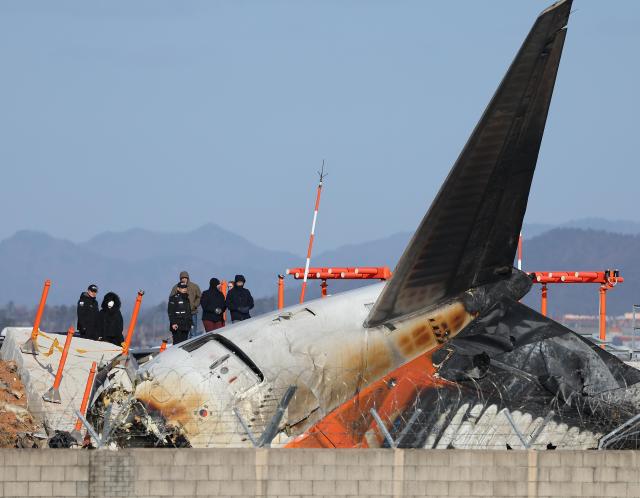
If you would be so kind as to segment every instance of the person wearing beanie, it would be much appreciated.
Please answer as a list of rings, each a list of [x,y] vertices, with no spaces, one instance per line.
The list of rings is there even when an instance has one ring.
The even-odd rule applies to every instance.
[[[250,311],[254,306],[254,301],[249,290],[244,287],[246,281],[244,275],[235,275],[233,288],[228,291],[226,302],[227,307],[230,311],[231,317],[233,323],[250,318]]]
[[[123,330],[123,317],[121,311],[121,301],[118,295],[113,292],[109,292],[104,295],[99,314],[100,332],[100,340],[112,343],[117,346],[121,346],[124,341]]]
[[[169,298],[167,312],[168,310],[169,321],[174,345],[186,341],[192,328],[191,307],[188,294],[188,284],[180,281],[176,286],[176,292]]]
[[[200,304],[203,312],[202,317],[202,321],[206,333],[220,328],[224,326],[224,315],[226,308],[225,298],[223,293],[219,290],[220,282],[218,278],[211,278],[209,284],[209,289],[202,293]]]
[[[80,337],[94,340],[98,340],[100,331],[99,322],[99,307],[96,298],[98,291],[97,285],[91,283],[86,291],[81,294],[77,304],[77,330]]]
[[[201,296],[202,292],[199,286],[190,280],[189,272],[183,270],[179,275],[179,282],[187,284],[187,291],[191,308],[191,316],[193,327],[191,332],[194,336],[199,334],[197,330],[198,326],[197,319],[198,309],[200,305]],[[175,295],[177,288],[177,284],[173,286],[169,296]]]

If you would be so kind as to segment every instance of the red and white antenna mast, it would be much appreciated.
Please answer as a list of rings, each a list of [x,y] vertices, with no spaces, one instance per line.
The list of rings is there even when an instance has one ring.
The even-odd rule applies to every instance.
[[[303,280],[300,297],[300,304],[304,303],[305,294],[310,263],[315,233],[315,229],[319,208],[322,189],[323,185],[323,181],[326,175],[324,172],[324,161],[323,159],[321,171],[319,173],[319,181],[317,189],[317,193],[310,236],[307,255]]]
[[[517,266],[518,270],[522,270],[523,249],[523,239],[522,232],[520,232],[518,240],[518,253]]]

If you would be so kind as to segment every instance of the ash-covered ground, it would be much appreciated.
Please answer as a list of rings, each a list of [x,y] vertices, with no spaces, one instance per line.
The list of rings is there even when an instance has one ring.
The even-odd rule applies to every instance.
[[[33,415],[27,410],[27,397],[22,383],[18,375],[16,363],[12,361],[0,361],[0,448],[25,448],[38,447],[38,441],[31,435],[40,431]]]

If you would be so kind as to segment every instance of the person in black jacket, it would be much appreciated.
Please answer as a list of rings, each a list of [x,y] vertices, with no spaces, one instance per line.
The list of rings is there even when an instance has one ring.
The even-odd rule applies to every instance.
[[[96,297],[98,292],[98,288],[94,283],[88,286],[87,291],[83,292],[80,297],[77,304],[77,329],[79,336],[89,339],[98,340],[100,332],[99,317],[99,309]]]
[[[118,295],[112,292],[107,292],[104,297],[101,305],[101,309],[99,315],[99,322],[101,327],[100,332],[100,340],[109,342],[120,347],[124,341],[123,330],[123,319],[121,311],[121,301]]]
[[[250,291],[244,287],[246,281],[243,275],[235,275],[234,284],[233,288],[229,290],[226,300],[226,304],[231,313],[231,318],[233,323],[251,318],[249,312],[254,306],[254,302]]]
[[[215,330],[224,326],[224,315],[226,308],[225,298],[223,294],[219,289],[220,281],[216,278],[211,278],[209,289],[202,293],[200,304],[203,310],[202,321],[204,326],[205,332],[209,332]]]
[[[188,295],[188,284],[181,282],[177,284],[176,291],[169,299],[168,306],[168,312],[171,331],[174,345],[184,341],[188,338],[189,333],[193,324],[192,320],[191,307]]]

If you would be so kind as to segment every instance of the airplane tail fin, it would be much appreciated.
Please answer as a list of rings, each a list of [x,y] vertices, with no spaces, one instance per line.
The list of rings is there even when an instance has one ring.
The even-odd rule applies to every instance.
[[[537,19],[493,97],[397,265],[393,276],[383,290],[365,322],[365,326],[371,327],[427,309],[470,288],[500,280],[510,275],[536,163],[564,43],[572,0],[562,0],[543,11]]]

